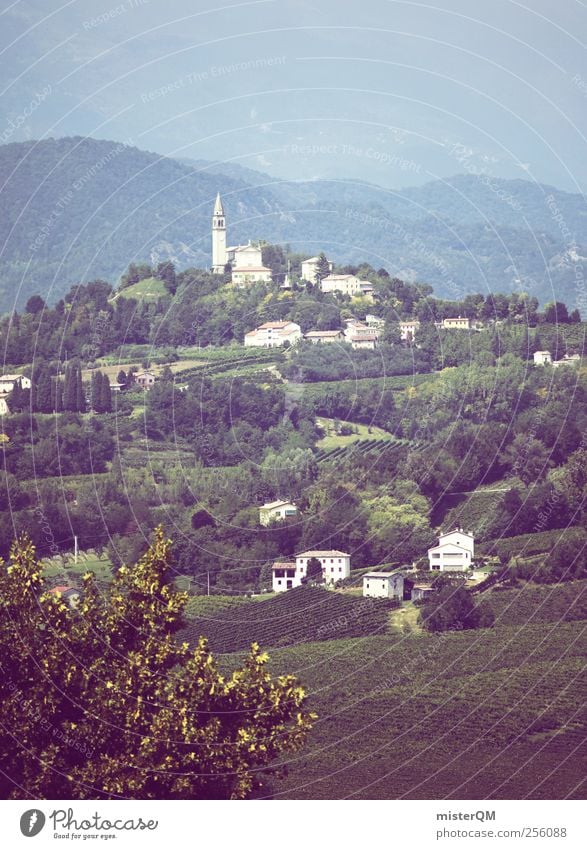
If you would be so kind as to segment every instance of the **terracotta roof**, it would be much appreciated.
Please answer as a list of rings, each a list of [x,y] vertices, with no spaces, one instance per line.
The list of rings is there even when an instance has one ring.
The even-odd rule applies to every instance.
[[[296,555],[296,557],[350,557],[350,554],[337,550],[311,550],[309,551],[305,551]]]
[[[279,561],[272,564],[272,569],[296,569],[296,564],[292,561]]]
[[[342,334],[344,332],[341,330],[329,330],[321,331],[317,330],[315,331],[310,331],[306,333],[306,337],[333,336],[337,336]]]
[[[265,329],[272,328],[279,329],[284,328],[293,322],[287,321],[270,321],[262,324],[256,329]]]
[[[263,504],[261,508],[266,508],[268,509],[275,508],[282,505],[291,504],[295,507],[295,504],[288,500],[276,500],[276,501]]]

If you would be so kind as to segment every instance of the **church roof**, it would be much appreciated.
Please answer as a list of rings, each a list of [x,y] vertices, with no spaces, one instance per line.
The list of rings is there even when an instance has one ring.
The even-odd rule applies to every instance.
[[[214,215],[224,215],[224,211],[220,195],[218,192],[216,199],[214,207]]]

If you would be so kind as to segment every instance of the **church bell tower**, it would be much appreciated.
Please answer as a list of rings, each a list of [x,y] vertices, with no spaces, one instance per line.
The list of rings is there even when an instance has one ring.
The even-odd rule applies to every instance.
[[[217,274],[223,274],[227,260],[226,243],[226,220],[219,192],[215,202],[212,220],[212,263],[211,272]]]

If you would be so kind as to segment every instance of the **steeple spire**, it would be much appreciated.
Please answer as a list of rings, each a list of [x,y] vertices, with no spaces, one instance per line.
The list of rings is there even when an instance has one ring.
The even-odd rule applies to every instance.
[[[214,207],[213,215],[220,215],[224,216],[224,211],[220,195],[218,191]]]

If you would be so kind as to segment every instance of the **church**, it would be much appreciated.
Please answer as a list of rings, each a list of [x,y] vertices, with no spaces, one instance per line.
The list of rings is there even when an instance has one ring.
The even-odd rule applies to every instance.
[[[226,218],[221,198],[218,192],[214,207],[212,219],[212,264],[211,271],[215,274],[224,274],[227,263],[231,265],[231,282],[238,286],[244,286],[251,283],[260,282],[268,283],[272,281],[272,270],[263,265],[261,247],[252,244],[250,240],[247,245],[240,245],[227,247],[226,230]]]

